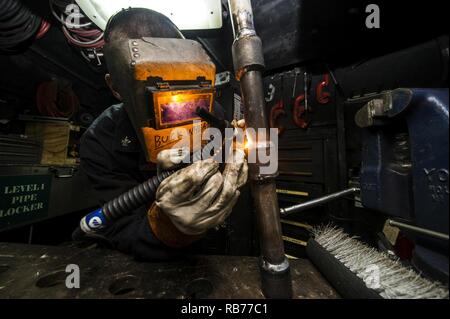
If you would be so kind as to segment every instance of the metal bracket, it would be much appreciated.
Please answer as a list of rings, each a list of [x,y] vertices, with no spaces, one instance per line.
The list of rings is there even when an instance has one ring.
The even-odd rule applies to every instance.
[[[78,170],[78,168],[74,167],[49,167],[49,172],[54,174],[56,178],[72,178]]]
[[[225,85],[230,83],[231,81],[231,72],[227,71],[226,71],[224,72],[223,72],[216,74],[215,87],[220,87],[225,86]]]
[[[276,90],[275,86],[271,83],[270,85],[269,83],[269,90],[267,94],[268,96],[269,97],[265,97],[265,101],[268,102],[272,102],[274,98]]]

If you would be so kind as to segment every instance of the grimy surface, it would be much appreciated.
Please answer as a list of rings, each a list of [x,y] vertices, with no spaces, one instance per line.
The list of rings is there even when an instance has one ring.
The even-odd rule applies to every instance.
[[[118,252],[93,246],[82,248],[61,246],[55,247],[0,243],[0,298],[175,298],[182,299],[215,298],[241,298],[256,299],[263,298],[260,286],[258,259],[254,257],[209,256],[193,256],[181,261],[157,263],[142,263]],[[293,298],[339,298],[334,290],[307,259],[290,260],[293,283]],[[75,274],[72,268],[65,269],[70,264],[78,265],[80,273],[80,289],[67,289],[66,284],[67,276]]]

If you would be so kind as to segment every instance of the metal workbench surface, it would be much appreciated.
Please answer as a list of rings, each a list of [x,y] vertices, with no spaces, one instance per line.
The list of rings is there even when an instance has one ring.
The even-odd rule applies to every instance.
[[[0,298],[169,298],[186,299],[190,298],[251,299],[263,298],[260,288],[260,281],[257,257],[209,256],[191,256],[184,260],[173,262],[145,263],[136,261],[131,257],[118,252],[93,246],[82,248],[60,246],[56,247],[0,243]],[[307,259],[299,259],[291,261],[294,298],[338,298],[337,293]],[[80,272],[80,289],[70,289],[66,288],[66,278],[72,273],[66,273],[66,267],[71,264],[78,265]]]

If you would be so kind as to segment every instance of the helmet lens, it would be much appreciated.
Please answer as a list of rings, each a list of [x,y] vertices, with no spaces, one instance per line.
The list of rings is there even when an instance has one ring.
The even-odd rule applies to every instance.
[[[164,128],[171,127],[194,121],[200,119],[196,112],[198,108],[201,108],[211,112],[213,97],[212,92],[208,93],[199,93],[194,90],[188,90],[190,91],[160,92],[154,94],[155,105],[155,112],[157,120],[157,124],[158,128]]]

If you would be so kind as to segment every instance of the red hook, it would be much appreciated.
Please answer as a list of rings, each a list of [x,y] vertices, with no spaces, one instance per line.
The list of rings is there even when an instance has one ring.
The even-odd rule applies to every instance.
[[[316,98],[318,103],[322,104],[326,104],[330,102],[330,94],[329,92],[325,92],[323,91],[329,84],[329,74],[325,74],[323,79],[324,80],[319,83],[318,84],[316,88]]]
[[[307,110],[306,110],[304,105],[303,104],[305,100],[305,94],[298,96],[295,101],[293,111],[293,120],[295,125],[303,129],[306,129],[309,125],[310,124],[308,119],[307,118]]]
[[[285,129],[283,126],[279,126],[277,123],[278,118],[285,115],[284,104],[282,100],[281,100],[272,107],[270,113],[270,118],[269,120],[271,129],[272,128],[278,128],[278,133],[279,135],[283,133]]]

